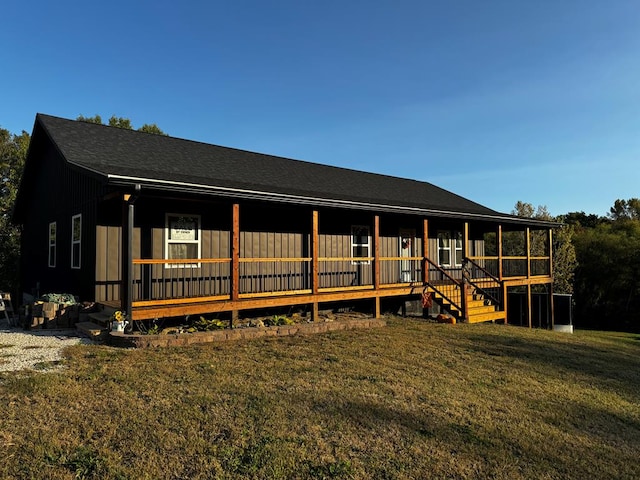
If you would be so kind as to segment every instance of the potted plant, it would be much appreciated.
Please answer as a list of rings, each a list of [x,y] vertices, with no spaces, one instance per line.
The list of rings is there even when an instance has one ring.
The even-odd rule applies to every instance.
[[[125,312],[118,310],[113,313],[111,317],[111,331],[116,332],[124,332],[125,328],[129,323],[127,320],[127,316]]]

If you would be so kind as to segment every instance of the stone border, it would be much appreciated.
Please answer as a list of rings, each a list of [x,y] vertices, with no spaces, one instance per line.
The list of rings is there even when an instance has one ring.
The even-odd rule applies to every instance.
[[[312,334],[343,330],[349,330],[381,327],[386,326],[386,321],[381,319],[352,319],[330,322],[315,322],[273,327],[251,327],[179,334],[137,335],[125,334],[121,332],[108,332],[107,343],[111,346],[141,348],[183,346],[206,343],[251,339],[275,336],[286,336]]]

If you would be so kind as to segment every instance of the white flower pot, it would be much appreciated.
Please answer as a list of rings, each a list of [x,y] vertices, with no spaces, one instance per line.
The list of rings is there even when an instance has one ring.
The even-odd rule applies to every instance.
[[[129,323],[126,321],[113,321],[112,324],[112,331],[117,332],[124,332],[125,326]]]

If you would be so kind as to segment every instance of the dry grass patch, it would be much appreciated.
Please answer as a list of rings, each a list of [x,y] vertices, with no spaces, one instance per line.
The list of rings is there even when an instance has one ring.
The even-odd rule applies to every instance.
[[[436,325],[419,321],[390,319],[388,328],[152,350],[127,350],[98,346],[77,346],[67,350],[67,369],[57,374],[3,374],[0,383],[0,401],[7,407],[0,423],[0,447],[5,453],[0,468],[1,478],[398,478],[639,478],[638,456],[640,452],[640,341],[637,335],[579,331],[575,335],[492,325]]]

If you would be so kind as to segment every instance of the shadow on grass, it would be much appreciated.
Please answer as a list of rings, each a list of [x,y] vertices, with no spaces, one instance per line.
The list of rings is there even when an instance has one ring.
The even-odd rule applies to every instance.
[[[564,374],[585,379],[601,388],[612,389],[624,396],[630,401],[640,403],[640,350],[634,345],[621,343],[619,352],[610,346],[601,348],[583,343],[578,340],[568,341],[555,341],[548,337],[543,338],[517,337],[495,334],[486,334],[482,335],[471,335],[461,340],[461,345],[468,350],[493,357],[505,357],[527,363],[538,371],[556,372],[560,377]]]

